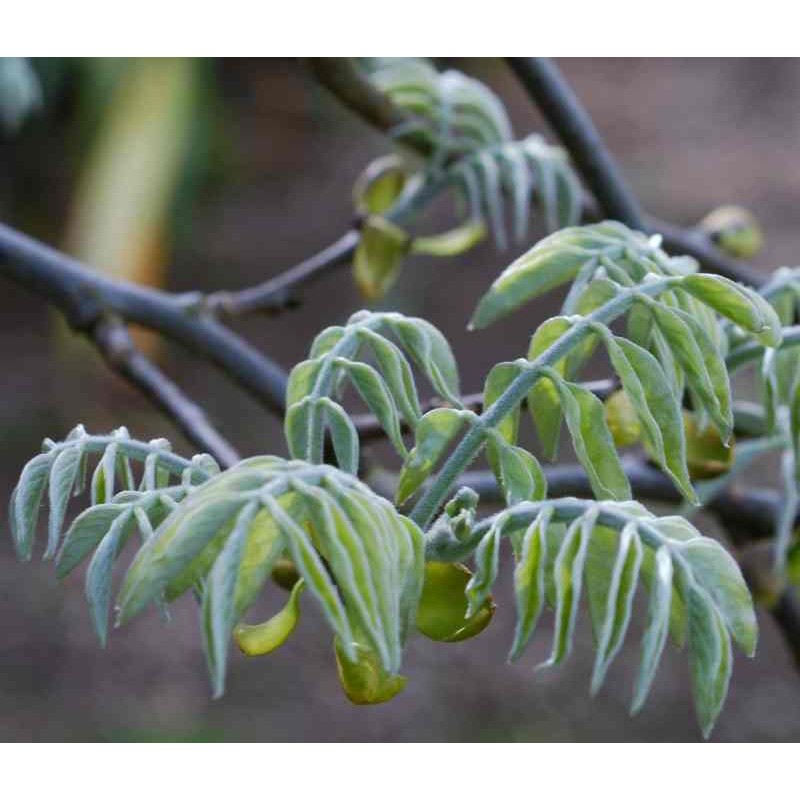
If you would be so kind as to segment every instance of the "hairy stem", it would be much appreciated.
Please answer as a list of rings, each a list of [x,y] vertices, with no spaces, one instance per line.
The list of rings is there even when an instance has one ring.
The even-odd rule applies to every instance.
[[[525,369],[478,419],[447,460],[436,478],[415,506],[410,516],[421,527],[427,527],[446,498],[454,482],[480,452],[485,440],[485,431],[501,422],[512,410],[520,404],[536,382],[541,378],[541,370],[555,364],[590,334],[593,326],[597,324],[608,324],[626,311],[636,294],[656,295],[682,279],[668,277],[654,280],[631,289],[622,290],[617,296],[588,315],[579,319],[568,332],[531,362],[527,362]]]

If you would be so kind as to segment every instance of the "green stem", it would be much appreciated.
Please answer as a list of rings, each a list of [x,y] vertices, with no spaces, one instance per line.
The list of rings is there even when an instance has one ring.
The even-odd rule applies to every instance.
[[[638,294],[657,295],[669,287],[682,281],[682,277],[665,277],[646,282],[634,288],[622,290],[617,296],[585,317],[580,318],[568,332],[533,361],[527,363],[526,368],[478,419],[447,460],[436,478],[415,506],[410,516],[421,528],[427,527],[446,498],[453,484],[479,453],[485,441],[485,430],[498,424],[521,403],[541,376],[542,368],[553,366],[564,357],[588,335],[595,324],[608,324],[624,313]]]

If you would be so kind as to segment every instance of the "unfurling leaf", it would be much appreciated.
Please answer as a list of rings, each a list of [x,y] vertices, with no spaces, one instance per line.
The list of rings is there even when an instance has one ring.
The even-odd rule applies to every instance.
[[[413,254],[429,255],[439,257],[451,257],[463,254],[471,249],[486,237],[486,225],[480,221],[472,220],[467,223],[451,230],[435,235],[415,237],[411,242],[410,251]]]
[[[439,461],[453,439],[465,424],[465,413],[455,409],[441,408],[426,413],[419,422],[416,431],[416,445],[409,453],[403,466],[397,488],[396,503],[401,504],[415,493]]]
[[[384,296],[396,281],[404,257],[409,248],[409,237],[400,227],[379,216],[371,216],[363,223],[360,240],[354,256],[353,275],[356,283],[363,296],[371,301],[378,300]]]
[[[388,673],[382,666],[379,658],[370,648],[355,642],[355,660],[349,659],[338,638],[335,642],[335,651],[339,680],[348,699],[356,705],[370,705],[383,703],[389,701],[403,690],[407,683],[407,677]]]
[[[495,607],[491,597],[486,598],[478,610],[469,616],[466,589],[472,575],[469,569],[462,564],[435,562],[428,562],[425,566],[425,580],[417,614],[416,623],[418,630],[427,637],[436,641],[447,642],[458,642],[478,635],[491,621],[494,614]]]
[[[683,417],[686,440],[686,460],[690,476],[694,480],[708,480],[719,476],[729,471],[734,462],[736,447],[732,440],[726,447],[715,427],[708,425],[702,428],[696,415],[685,411]]]
[[[257,656],[269,654],[285,643],[295,628],[299,619],[300,611],[299,603],[300,597],[305,588],[305,582],[300,578],[296,583],[285,606],[271,618],[261,623],[253,625],[238,625],[234,631],[234,638],[241,651],[247,656]]]
[[[690,293],[712,308],[722,316],[728,318],[745,330],[753,334],[766,346],[775,347],[781,342],[781,324],[775,311],[768,302],[754,291],[719,275],[699,274],[686,276],[679,287]]]
[[[632,445],[639,441],[641,434],[641,427],[635,409],[627,392],[623,390],[619,390],[610,395],[605,402],[605,415],[609,430],[616,447],[620,448]]]
[[[761,250],[763,243],[763,236],[761,227],[753,214],[746,209],[738,206],[723,206],[716,209],[709,214],[698,224],[698,228],[706,234],[718,248],[735,258],[748,259],[753,258]]]
[[[393,154],[378,158],[369,164],[359,176],[356,181],[353,188],[353,198],[356,209],[362,213],[380,215],[388,211],[395,203],[402,193],[408,179],[405,167],[401,159]]]

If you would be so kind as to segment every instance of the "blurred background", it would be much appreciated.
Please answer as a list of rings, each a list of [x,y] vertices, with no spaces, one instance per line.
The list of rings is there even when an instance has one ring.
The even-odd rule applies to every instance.
[[[44,60],[0,64],[0,93],[8,98],[0,111],[0,219],[111,273],[177,291],[234,288],[260,282],[320,249],[342,234],[352,220],[351,184],[369,160],[390,150],[386,140],[353,117],[315,84],[300,60]],[[297,631],[284,647],[262,660],[233,655],[225,698],[211,701],[194,602],[184,597],[166,629],[156,613],[141,616],[100,650],[90,626],[80,573],[58,585],[52,563],[17,564],[9,535],[0,536],[0,739],[100,741],[697,741],[685,656],[669,648],[644,711],[631,721],[627,711],[638,661],[638,619],[600,697],[590,700],[591,631],[581,623],[575,650],[564,668],[533,673],[549,649],[552,620],[545,618],[527,655],[513,666],[504,664],[514,625],[509,566],[501,569],[496,619],[480,637],[449,646],[414,637],[406,655],[409,688],[389,705],[352,707],[339,690],[328,628],[309,602]],[[800,62],[793,60],[560,60],[646,209],[678,224],[693,224],[715,207],[732,201],[753,210],[764,228],[766,244],[758,263],[766,269],[800,262],[797,220],[800,203]],[[0,497],[8,498],[20,469],[46,436],[61,438],[79,421],[97,433],[125,424],[137,438],[168,436],[179,452],[194,452],[172,425],[103,365],[91,346],[73,336],[41,299],[3,280],[0,295]],[[413,258],[380,306],[430,318],[449,337],[459,361],[464,391],[478,391],[491,364],[522,355],[532,329],[559,306],[559,293],[483,332],[467,334],[464,324],[482,291],[517,252],[498,253],[489,241],[458,259]],[[800,738],[800,676],[770,617],[761,613],[762,635],[756,660],[736,658],[731,691],[714,736],[715,740],[792,740]],[[141,344],[198,401],[243,454],[285,453],[281,424],[209,366],[174,346],[142,335]],[[282,316],[238,320],[235,327],[286,368],[303,358],[315,333],[364,306],[345,266],[303,291],[301,307]],[[501,60],[440,60],[484,81],[505,101],[518,138],[534,131],[551,134]],[[284,602],[281,590],[271,586],[252,617],[265,616]],[[450,206],[443,201],[420,224],[434,231],[449,219]]]

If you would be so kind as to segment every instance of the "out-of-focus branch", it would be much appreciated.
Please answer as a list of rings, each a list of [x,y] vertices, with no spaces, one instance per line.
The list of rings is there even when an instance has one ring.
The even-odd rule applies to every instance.
[[[279,274],[255,286],[236,291],[221,291],[210,294],[202,301],[208,310],[227,316],[234,316],[255,312],[275,314],[292,307],[297,302],[295,292],[302,285],[309,284],[335,267],[349,263],[360,240],[360,231],[351,229],[330,245],[307,259]]]
[[[230,443],[211,425],[201,407],[193,401],[150,360],[136,347],[125,324],[119,320],[109,317],[101,320],[92,328],[90,336],[110,367],[128,380],[169,417],[173,420],[185,436],[201,451],[212,455],[223,468],[231,467],[240,460],[240,456]]]
[[[565,145],[582,177],[603,210],[605,216],[618,220],[629,226],[640,230],[644,228],[644,215],[635,197],[625,183],[619,170],[589,115],[580,103],[576,95],[552,62],[545,58],[508,58],[508,63],[528,92]]]
[[[362,442],[386,438],[386,433],[380,423],[374,415],[368,414],[354,415],[352,418]],[[594,394],[603,401],[620,386],[617,380],[611,379],[584,382],[580,385]],[[483,393],[474,393],[462,396],[461,401],[463,407],[480,414],[483,408]],[[451,406],[447,401],[437,397],[433,397],[421,405],[421,410],[423,414],[433,409]],[[403,429],[408,430],[404,421]]]
[[[212,427],[200,409],[133,346],[122,323],[133,323],[155,331],[181,344],[194,354],[208,359],[273,412],[283,413],[287,375],[280,367],[232,331],[198,310],[196,296],[178,296],[107,277],[48,246],[0,223],[0,274],[41,296],[61,311],[72,328],[87,335],[113,367],[141,388],[164,411],[177,422],[188,438],[226,464],[235,462],[239,455]]]
[[[550,58],[508,58],[509,64],[526,90],[565,145],[588,187],[599,204],[602,216],[618,220],[634,228],[662,234],[666,250],[674,254],[689,255],[697,259],[704,269],[755,287],[762,285],[765,279],[756,271],[724,255],[703,232],[693,229],[685,229],[643,213],[634,194],[630,191],[591,118],[570,86]]]

